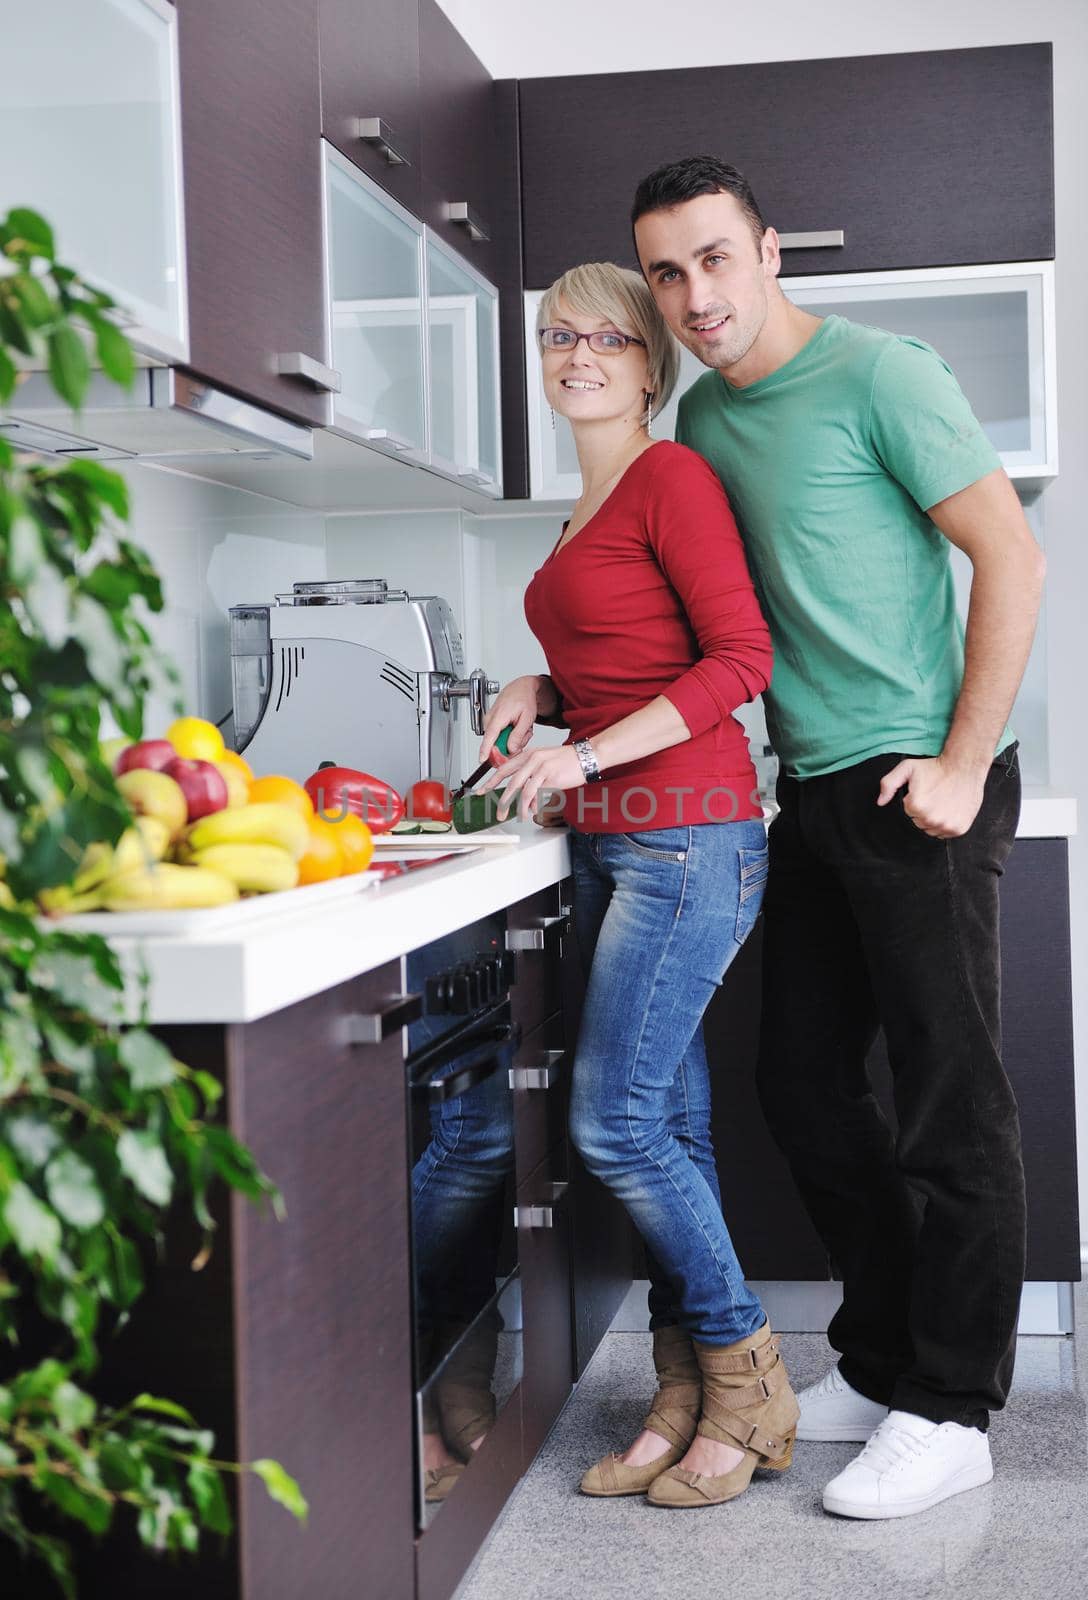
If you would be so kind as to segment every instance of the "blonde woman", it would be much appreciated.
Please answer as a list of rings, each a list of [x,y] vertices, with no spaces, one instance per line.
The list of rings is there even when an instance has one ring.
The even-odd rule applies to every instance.
[[[599,1497],[644,1492],[659,1507],[716,1504],[744,1492],[756,1467],[788,1467],[798,1409],[760,1302],[747,1287],[723,1218],[709,1130],[709,1082],[701,1015],[758,914],[767,868],[766,841],[744,731],[731,713],[768,685],[772,652],[729,507],[716,475],[697,454],[650,438],[649,420],[669,399],[679,369],[676,348],[641,278],[612,264],[588,264],[565,273],[542,298],[538,326],[546,397],[573,428],[583,488],[562,536],[527,588],[525,614],[547,657],[549,674],[519,677],[502,689],[487,720],[480,759],[509,722],[513,757],[481,787],[504,785],[503,808],[534,815],[545,791],[560,791],[571,836],[577,934],[587,975],[586,1003],[573,1068],[570,1134],[588,1167],[621,1199],[646,1243],[651,1270],[650,1317],[659,1387],[643,1431],[623,1455],[610,1455],[586,1472],[581,1489]],[[536,720],[558,721],[571,731],[560,748],[534,748],[529,741]]]

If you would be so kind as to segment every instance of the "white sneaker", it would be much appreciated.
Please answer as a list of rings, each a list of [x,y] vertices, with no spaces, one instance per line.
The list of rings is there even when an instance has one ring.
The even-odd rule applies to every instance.
[[[872,1436],[857,1458],[824,1488],[823,1508],[839,1515],[857,1518],[881,1519],[908,1516],[929,1509],[945,1499],[989,1482],[994,1477],[988,1439],[980,1430],[950,1422],[939,1425],[911,1413],[893,1410]]]
[[[865,1442],[888,1415],[888,1408],[863,1396],[845,1381],[836,1364],[818,1383],[796,1392],[801,1414],[796,1436],[798,1440],[829,1442]]]

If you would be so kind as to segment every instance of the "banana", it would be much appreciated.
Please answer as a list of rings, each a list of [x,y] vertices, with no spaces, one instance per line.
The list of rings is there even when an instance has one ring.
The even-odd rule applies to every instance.
[[[99,890],[95,900],[101,908],[112,911],[205,908],[229,903],[239,898],[238,889],[234,882],[222,874],[203,867],[190,867],[161,862],[153,866],[140,868],[111,877]]]
[[[213,844],[193,853],[192,859],[195,864],[226,876],[242,891],[255,893],[274,892],[293,888],[298,882],[299,871],[297,862],[289,852],[277,845],[261,843],[232,843],[228,844]]]
[[[161,819],[149,815],[138,817],[113,846],[101,841],[92,842],[86,848],[75,876],[70,884],[42,891],[38,897],[40,906],[51,915],[62,915],[77,910],[94,909],[94,892],[109,879],[151,866],[165,855],[169,842],[169,828]]]
[[[185,842],[187,854],[194,855],[211,846],[244,844],[277,846],[288,852],[294,860],[300,859],[308,847],[309,831],[306,820],[290,807],[272,802],[258,802],[224,809],[200,819],[189,828]]]

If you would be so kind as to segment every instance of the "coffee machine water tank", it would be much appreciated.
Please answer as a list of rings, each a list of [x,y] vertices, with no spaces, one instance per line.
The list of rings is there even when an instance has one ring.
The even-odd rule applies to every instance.
[[[248,744],[265,708],[271,683],[271,648],[268,604],[235,605],[230,610],[231,663],[235,748],[241,750]]]

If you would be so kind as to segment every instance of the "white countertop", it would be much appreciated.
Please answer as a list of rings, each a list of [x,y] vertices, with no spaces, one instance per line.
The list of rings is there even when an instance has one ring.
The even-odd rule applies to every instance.
[[[486,847],[419,870],[406,877],[364,887],[348,897],[248,922],[207,935],[120,937],[109,940],[131,978],[134,1016],[140,968],[148,978],[148,1018],[154,1023],[215,1023],[251,1021],[362,974],[563,879],[570,872],[567,830],[507,823],[523,836],[518,846]]]
[[[153,1023],[207,1022],[216,1023],[252,1021],[377,967],[564,878],[570,872],[567,831],[507,823],[522,836],[517,847],[484,847],[398,880],[387,881],[336,900],[328,900],[213,933],[110,939],[133,981],[133,1017],[136,1009],[137,973],[147,973],[149,1017]],[[1017,837],[1066,837],[1076,832],[1076,801],[1046,789],[1026,786]]]

